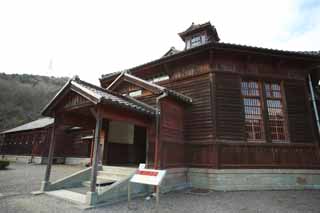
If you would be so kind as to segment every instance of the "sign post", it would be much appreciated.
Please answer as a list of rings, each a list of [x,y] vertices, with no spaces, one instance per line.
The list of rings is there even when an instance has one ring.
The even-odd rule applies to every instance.
[[[148,185],[155,186],[156,188],[156,212],[158,212],[159,205],[160,187],[162,181],[166,173],[166,170],[159,170],[149,169],[145,169],[143,165],[141,165],[137,171],[130,180],[128,184],[128,207],[130,210],[131,194],[131,183],[135,183]]]

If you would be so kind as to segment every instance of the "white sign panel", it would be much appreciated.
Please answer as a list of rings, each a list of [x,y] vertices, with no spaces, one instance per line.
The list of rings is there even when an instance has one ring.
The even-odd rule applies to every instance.
[[[135,174],[133,176],[130,181],[131,182],[143,184],[158,186],[160,185],[166,173],[166,170],[162,170],[146,169],[139,168]]]

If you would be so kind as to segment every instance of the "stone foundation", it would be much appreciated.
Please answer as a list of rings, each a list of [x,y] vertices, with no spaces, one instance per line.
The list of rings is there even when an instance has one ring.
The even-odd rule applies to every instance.
[[[90,163],[90,158],[84,158],[70,157],[66,157],[65,160],[65,164],[70,165],[85,165],[89,163]]]
[[[190,168],[188,171],[188,175],[191,186],[197,188],[202,188],[214,190],[225,191],[252,190],[291,190],[314,189],[320,189],[320,170],[283,169],[230,169],[220,170],[212,169]]]
[[[171,191],[179,190],[190,187],[190,185],[188,181],[188,175],[187,177],[188,169],[189,168],[169,168],[171,169],[167,169],[167,171],[166,176],[165,176],[160,189],[161,193],[165,193]]]
[[[37,156],[19,155],[1,155],[1,159],[6,160],[13,162],[26,163],[44,164],[47,164],[48,160],[48,158],[46,157]],[[62,164],[65,162],[65,158],[63,157],[54,157],[53,162],[55,164]]]

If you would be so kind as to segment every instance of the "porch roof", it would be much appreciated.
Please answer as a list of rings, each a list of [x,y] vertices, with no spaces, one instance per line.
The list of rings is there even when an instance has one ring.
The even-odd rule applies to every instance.
[[[102,88],[81,80],[77,77],[69,80],[50,102],[46,105],[42,111],[42,115],[48,115],[53,108],[57,104],[60,97],[64,95],[68,89],[72,90],[88,99],[88,100],[94,104],[98,104],[100,103],[113,105],[133,111],[142,113],[150,115],[154,115],[156,110],[153,107],[139,101],[122,95],[107,89]]]
[[[175,98],[180,101],[190,104],[192,103],[192,98],[183,94],[167,88],[151,82],[149,82],[143,79],[130,74],[126,72],[122,72],[118,77],[118,78],[113,81],[108,87],[109,90],[112,90],[118,86],[121,81],[126,81],[142,87],[146,89],[154,92],[157,94],[166,93],[174,98]]]

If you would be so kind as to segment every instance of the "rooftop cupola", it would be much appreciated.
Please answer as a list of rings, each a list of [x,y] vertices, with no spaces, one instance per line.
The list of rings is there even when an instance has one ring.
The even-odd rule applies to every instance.
[[[192,23],[192,25],[187,29],[183,32],[179,33],[179,35],[184,42],[185,42],[185,49],[188,49],[201,45],[211,42],[219,42],[220,38],[219,37],[216,28],[209,22],[207,22],[203,24],[196,24]]]

